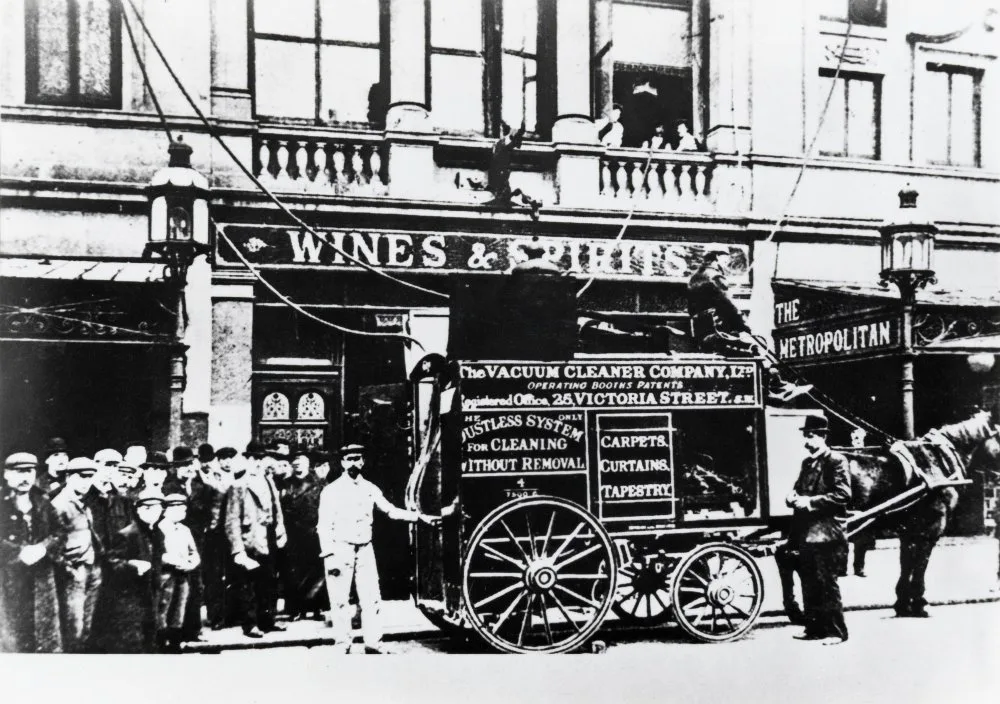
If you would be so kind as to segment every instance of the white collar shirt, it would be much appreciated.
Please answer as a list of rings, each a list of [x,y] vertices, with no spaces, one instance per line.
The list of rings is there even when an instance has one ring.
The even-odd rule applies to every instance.
[[[353,481],[346,473],[330,484],[322,491],[320,499],[317,530],[320,540],[322,557],[333,553],[333,544],[339,542],[361,545],[371,542],[374,509],[378,508],[390,518],[400,520],[416,520],[418,513],[394,507],[384,496],[381,490],[362,476]]]

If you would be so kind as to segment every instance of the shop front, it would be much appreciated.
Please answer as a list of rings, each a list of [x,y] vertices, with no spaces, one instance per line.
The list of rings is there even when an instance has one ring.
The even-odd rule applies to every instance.
[[[542,246],[545,257],[572,275],[581,288],[593,277],[591,285],[576,300],[580,316],[592,312],[632,332],[663,323],[679,331],[687,329],[686,282],[698,265],[706,243],[656,233],[614,242],[614,233],[594,227],[595,237],[559,231],[522,233],[415,229],[323,228],[318,231],[338,248],[376,270],[442,295],[419,291],[361,267],[309,233],[292,228],[232,223],[222,225],[215,258],[216,275],[223,277],[254,267],[267,284],[253,278],[251,417],[254,436],[264,441],[279,437],[307,446],[337,447],[342,439],[362,439],[371,447],[368,474],[390,500],[401,504],[413,454],[406,380],[421,359],[431,353],[448,356],[450,302],[479,305],[477,314],[489,315],[489,302],[467,300],[468,281],[497,282],[515,265],[529,258],[528,248]],[[749,295],[748,246],[731,243],[734,291],[745,300]],[[382,523],[384,554],[406,557],[406,528]],[[405,570],[386,565],[387,592],[406,594]],[[295,302],[308,316],[288,306],[268,286]],[[666,344],[682,345],[679,336]]]
[[[780,279],[774,281],[774,347],[776,355],[840,408],[846,417],[856,416],[894,437],[903,437],[904,429],[902,390],[903,322],[898,298],[882,288],[824,282]],[[1000,382],[996,373],[995,357],[1000,351],[1000,302],[999,298],[933,288],[919,293],[913,318],[915,430],[918,436],[933,428],[963,420],[980,408],[997,409],[1000,402]],[[986,521],[981,477],[974,476],[975,483],[964,491],[951,531],[962,534],[982,532]],[[832,418],[831,444],[850,446],[852,425],[843,419]]]
[[[89,260],[42,258],[1,258],[0,263],[0,410],[1,446],[8,451],[16,446],[40,452],[49,437],[64,437],[73,455],[90,455],[105,447],[123,448],[134,439],[156,447],[166,447],[170,433],[172,400],[175,390],[174,361],[184,350],[175,337],[176,321],[175,293],[163,280],[163,265],[121,260]]]

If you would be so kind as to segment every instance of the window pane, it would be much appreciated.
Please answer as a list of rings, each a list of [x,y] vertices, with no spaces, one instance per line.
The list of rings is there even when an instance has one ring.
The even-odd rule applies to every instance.
[[[971,74],[963,73],[952,73],[952,100],[951,127],[952,131],[951,164],[968,165],[975,165],[976,148],[975,141],[975,123],[977,119],[974,110],[974,78]]]
[[[876,131],[875,82],[866,80],[849,80],[848,85],[848,100],[849,104],[848,127],[848,153],[853,156],[873,158],[877,155]]]
[[[432,118],[438,128],[445,130],[483,132],[484,126],[482,88],[483,74],[481,58],[435,54],[431,58],[431,96]]]
[[[315,37],[315,0],[255,0],[254,7],[254,23],[255,31],[259,33],[268,33],[301,37]]]
[[[63,0],[39,0],[37,29],[38,37],[38,95],[45,97],[66,97],[70,90],[68,35],[68,4]]]
[[[536,62],[530,59],[524,60],[514,55],[504,54],[502,64],[502,96],[501,117],[511,128],[516,130],[524,119],[527,131],[535,131],[537,109],[536,102]]]
[[[613,6],[612,25],[613,51],[615,62],[646,64],[679,67],[687,67],[690,63],[689,41],[690,23],[688,10],[680,8],[654,7],[617,2]]]
[[[256,114],[277,117],[291,117],[315,119],[315,45],[292,42],[282,42],[257,39],[255,68],[256,82]]]
[[[337,46],[322,46],[321,51],[321,116],[334,122],[369,122],[369,101],[378,104],[377,87],[380,75],[380,53],[378,49]],[[372,115],[372,122],[385,117]]]
[[[536,50],[537,29],[538,25],[537,0],[503,0],[503,47],[510,50],[523,51],[534,54]]]
[[[920,126],[922,150],[926,162],[945,163],[948,159],[949,118],[948,120],[949,91],[948,74],[942,71],[929,71],[924,74],[925,98],[918,103],[921,109]]]
[[[820,153],[837,154],[844,154],[846,129],[845,120],[845,81],[838,78],[835,84],[832,77],[820,76],[820,109],[824,104],[833,85],[833,91],[817,144],[817,148]]]
[[[316,392],[307,392],[301,396],[298,402],[296,417],[298,421],[313,420],[323,420],[325,417],[325,402],[322,396]]]
[[[81,96],[110,97],[112,93],[111,78],[111,13],[109,0],[79,0],[79,66],[80,76],[79,89]]]
[[[274,392],[267,395],[263,402],[261,416],[262,420],[284,420],[289,418],[289,402],[287,396],[279,392]]]
[[[481,4],[475,1],[459,2],[452,0],[432,0],[430,7],[431,46],[438,48],[462,49],[474,51],[482,51],[482,29]]]
[[[379,0],[320,0],[320,6],[322,25],[322,38],[327,39],[344,40],[377,44],[380,40]]]

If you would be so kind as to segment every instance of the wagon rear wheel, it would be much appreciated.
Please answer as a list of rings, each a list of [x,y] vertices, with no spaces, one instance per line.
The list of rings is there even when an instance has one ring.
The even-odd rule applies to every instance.
[[[639,561],[622,565],[618,572],[618,589],[612,609],[619,618],[635,623],[660,624],[669,620],[670,612],[670,572],[662,561]]]
[[[463,592],[469,624],[487,643],[498,650],[514,653],[560,653],[580,647],[599,628],[614,598],[616,566],[611,540],[596,519],[576,504],[558,498],[530,497],[505,504],[487,516],[472,534],[463,568]]]
[[[682,628],[695,639],[710,642],[728,641],[739,638],[751,629],[759,616],[763,599],[763,579],[755,560],[748,552],[736,546],[722,543],[710,543],[698,547],[683,558],[674,571],[672,601],[674,616]]]

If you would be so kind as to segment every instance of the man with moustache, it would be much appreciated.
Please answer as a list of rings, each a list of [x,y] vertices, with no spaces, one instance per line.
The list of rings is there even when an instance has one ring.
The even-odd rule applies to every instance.
[[[276,557],[286,542],[285,526],[278,493],[271,478],[266,474],[261,461],[267,454],[259,442],[251,441],[245,450],[246,472],[235,481],[226,498],[225,531],[230,550],[235,591],[244,635],[251,638],[261,638],[266,632],[286,630],[284,626],[275,622],[275,610],[277,594],[276,573]]]
[[[51,505],[44,493],[35,483],[38,460],[35,455],[18,451],[6,458],[3,468],[3,486],[0,490],[0,652],[60,652],[62,648],[57,590],[55,581],[54,562],[61,549],[56,531],[57,518]]]
[[[320,497],[317,528],[326,575],[335,647],[349,653],[351,644],[351,620],[348,607],[351,584],[355,583],[362,614],[362,626],[366,653],[381,653],[380,588],[374,552],[371,544],[374,509],[377,508],[391,519],[413,522],[421,520],[431,525],[439,520],[418,512],[398,508],[391,504],[377,487],[360,475],[364,466],[364,445],[348,443],[339,450],[343,474],[325,488]]]

